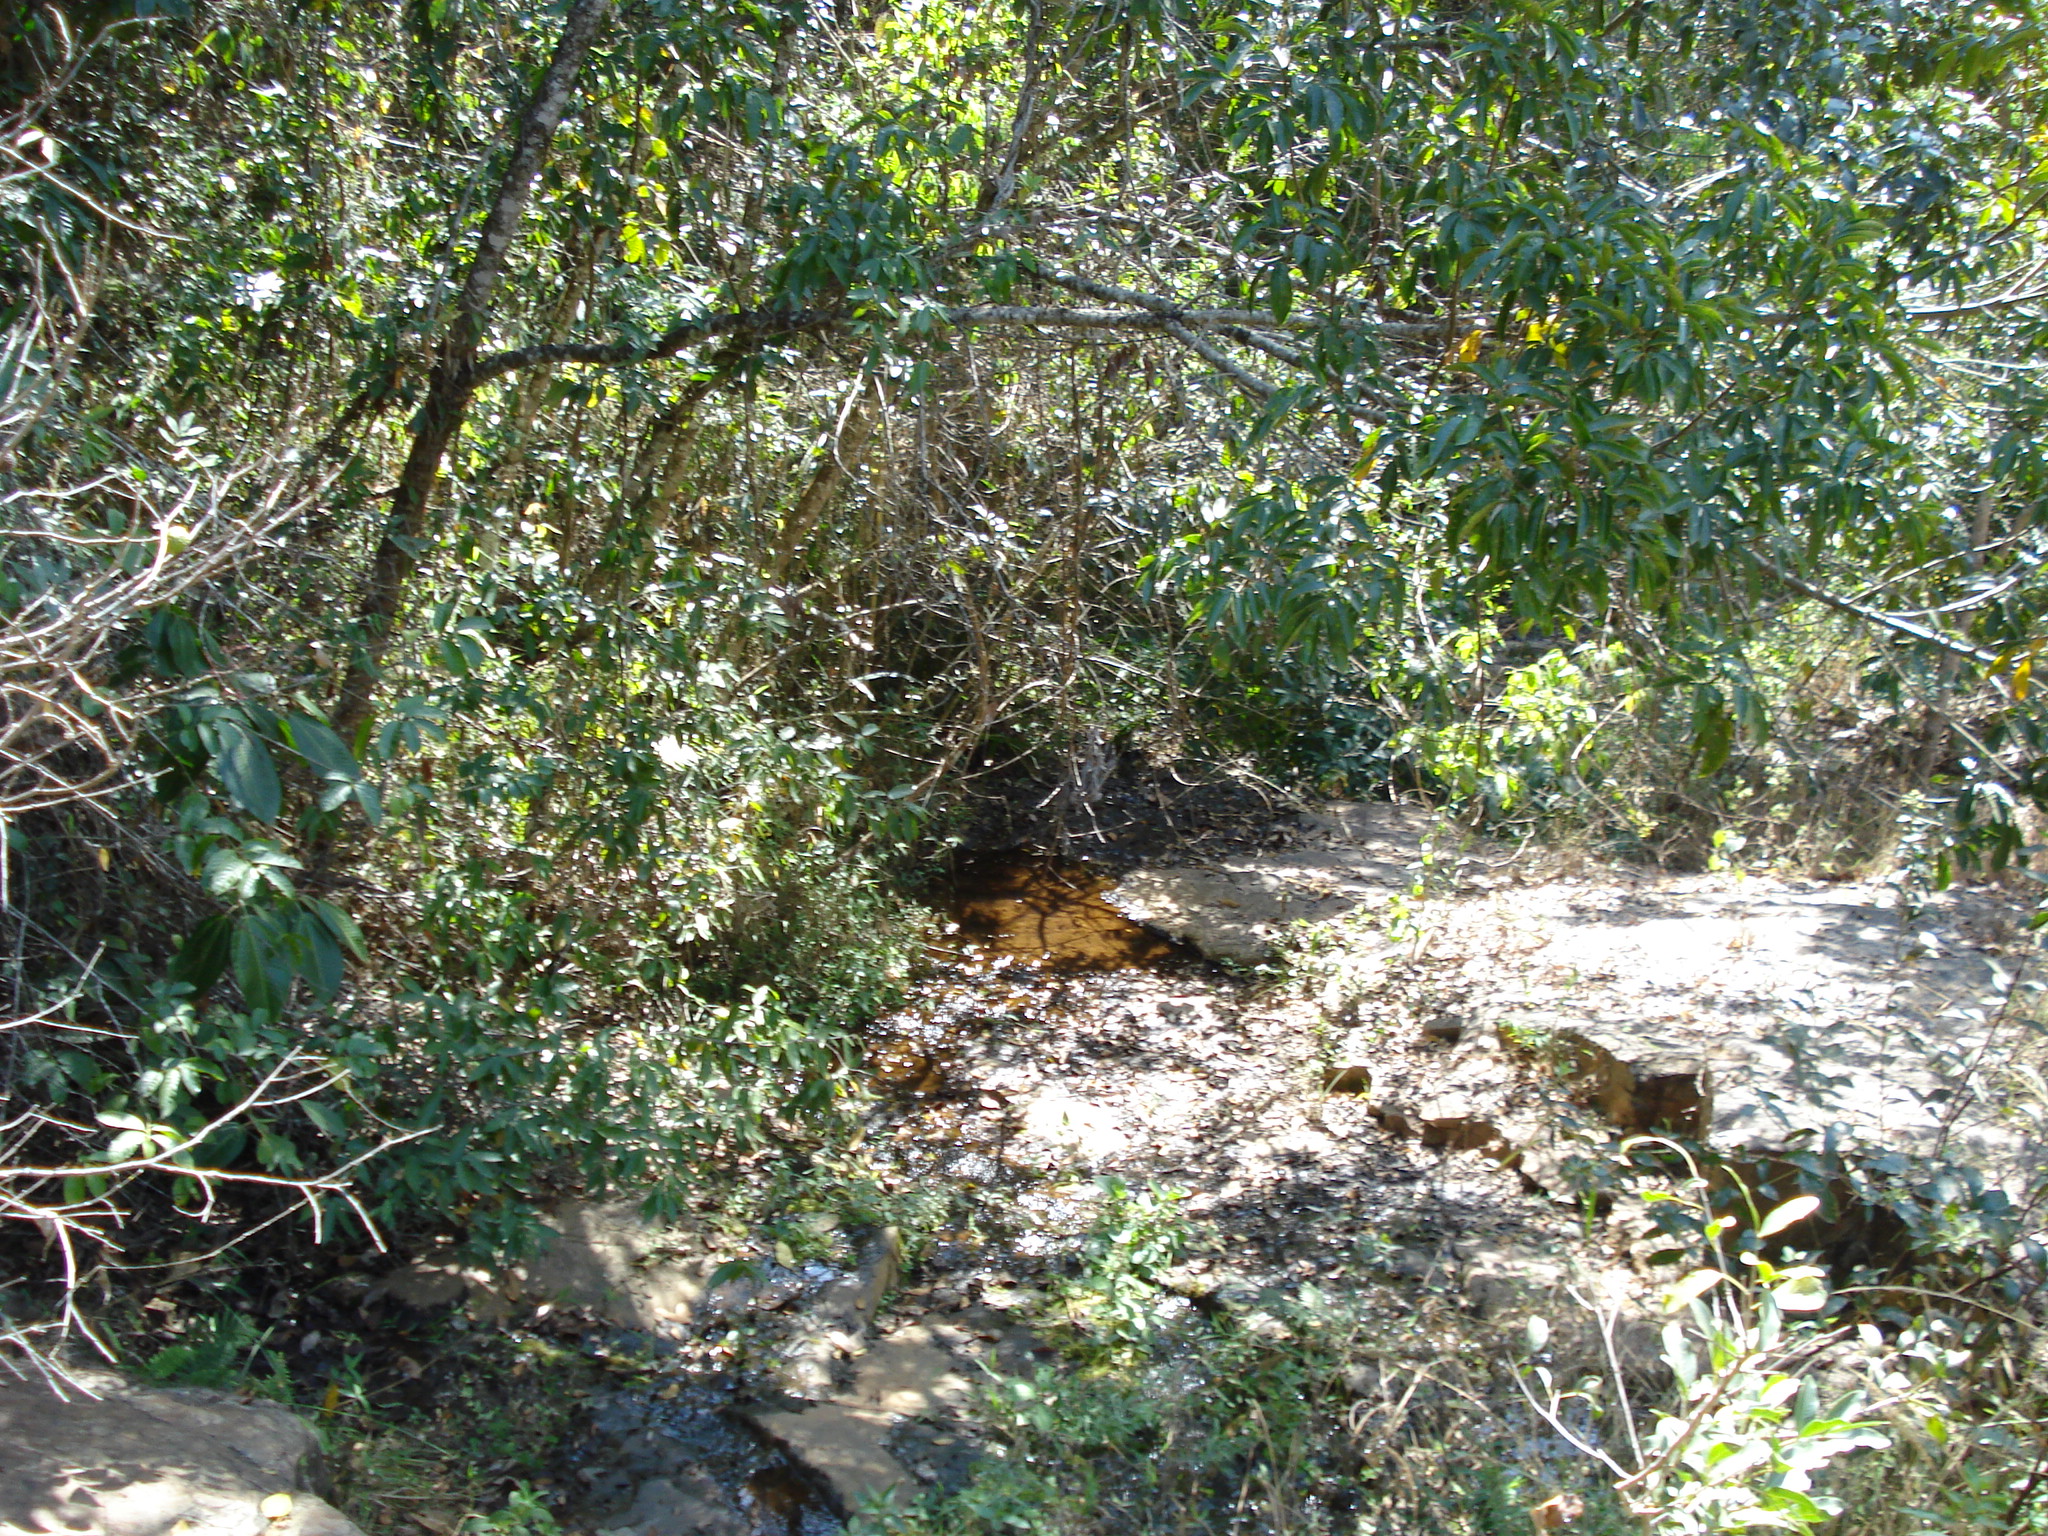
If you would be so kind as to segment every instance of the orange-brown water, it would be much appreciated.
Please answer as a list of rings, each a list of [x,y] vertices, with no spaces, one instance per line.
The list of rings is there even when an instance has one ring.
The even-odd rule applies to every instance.
[[[934,959],[958,960],[962,947],[1000,963],[1031,962],[1059,971],[1101,971],[1162,965],[1186,958],[1187,951],[1124,917],[1101,897],[1112,881],[1084,864],[1030,855],[1006,853],[962,857],[956,866],[946,897],[946,909],[957,929],[954,942],[937,945]]]

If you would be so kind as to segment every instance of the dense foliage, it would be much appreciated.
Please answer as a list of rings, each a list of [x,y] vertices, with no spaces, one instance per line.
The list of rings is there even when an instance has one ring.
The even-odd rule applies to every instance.
[[[886,5],[96,0],[9,13],[0,32],[0,491],[8,511],[0,596],[0,795],[7,845],[9,1204],[89,1243],[166,1162],[187,1212],[237,1178],[392,1219],[461,1216],[484,1243],[514,1242],[525,1205],[554,1186],[688,1181],[708,1157],[830,1111],[852,1061],[843,1035],[901,983],[908,929],[884,877],[964,783],[1024,759],[1076,816],[1120,750],[1248,752],[1335,789],[1417,784],[1501,818],[1565,808],[1603,839],[1697,855],[1710,833],[1806,838],[1816,860],[1867,856],[1901,833],[2010,855],[2037,780],[2042,458],[2040,25],[2025,3],[1116,4]],[[1817,831],[1850,778],[1861,820]]]

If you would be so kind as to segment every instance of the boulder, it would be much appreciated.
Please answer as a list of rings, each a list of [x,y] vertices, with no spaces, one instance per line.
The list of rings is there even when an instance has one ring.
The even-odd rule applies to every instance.
[[[1712,1090],[1706,1058],[1694,1042],[1665,1039],[1655,1032],[1583,1024],[1560,1029],[1556,1038],[1572,1055],[1575,1085],[1613,1127],[1631,1133],[1663,1131],[1687,1138],[1702,1137],[1713,1124]]]
[[[362,1536],[357,1527],[319,1495],[325,1484],[318,1439],[311,1427],[277,1404],[239,1401],[219,1392],[142,1386],[108,1372],[82,1369],[65,1381],[0,1378],[0,1532],[106,1536]]]
[[[626,1514],[606,1527],[598,1536],[751,1536],[752,1526],[731,1507],[713,1481],[700,1474],[653,1478],[640,1485]]]
[[[420,1258],[386,1276],[372,1293],[418,1308],[440,1307],[467,1299],[480,1316],[500,1321],[524,1306],[550,1305],[586,1308],[619,1327],[659,1333],[665,1325],[687,1323],[706,1300],[706,1274],[717,1266],[716,1258],[700,1253],[694,1235],[647,1221],[634,1199],[605,1202],[568,1201],[541,1219],[550,1235],[527,1262],[497,1272],[451,1262]]]

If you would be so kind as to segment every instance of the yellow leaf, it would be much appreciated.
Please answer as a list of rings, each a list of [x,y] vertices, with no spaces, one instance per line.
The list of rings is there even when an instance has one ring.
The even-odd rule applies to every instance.
[[[259,1505],[259,1512],[266,1520],[279,1521],[290,1517],[294,1507],[292,1495],[286,1492],[278,1492],[265,1497]]]
[[[1769,1237],[1812,1215],[1821,1205],[1820,1197],[1813,1195],[1803,1195],[1783,1203],[1766,1216],[1758,1229],[1758,1238]]]
[[[2031,671],[2034,658],[2030,654],[2015,665],[2012,676],[2013,694],[2016,701],[2025,701],[2030,690]]]
[[[1699,1269],[1673,1287],[1666,1297],[1665,1304],[1667,1310],[1675,1310],[1697,1300],[1715,1285],[1727,1277],[1721,1272],[1713,1269]]]
[[[1456,350],[1455,361],[1462,364],[1468,364],[1474,362],[1479,358],[1485,337],[1484,330],[1474,330],[1464,338]]]

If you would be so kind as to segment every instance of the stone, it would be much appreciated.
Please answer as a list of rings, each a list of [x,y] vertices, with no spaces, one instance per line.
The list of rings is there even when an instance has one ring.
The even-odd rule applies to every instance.
[[[1369,1094],[1372,1086],[1372,1063],[1379,1044],[1376,1033],[1368,1029],[1350,1029],[1337,1034],[1326,1053],[1322,1081],[1323,1092],[1329,1093]]]
[[[220,1392],[141,1386],[108,1372],[81,1369],[61,1391],[44,1379],[0,1380],[0,1532],[103,1536],[362,1536],[356,1526],[320,1496],[325,1477],[313,1429],[277,1404],[238,1401]]]
[[[1372,1085],[1370,1070],[1365,1064],[1354,1063],[1348,1065],[1329,1067],[1324,1070],[1322,1080],[1323,1091],[1332,1094],[1368,1094]]]
[[[865,1502],[892,1495],[909,1485],[910,1473],[885,1448],[894,1424],[894,1415],[881,1409],[829,1402],[798,1411],[754,1414],[753,1422],[803,1465],[828,1480],[849,1509]]]
[[[1419,1129],[1419,1138],[1425,1148],[1461,1151],[1486,1149],[1500,1140],[1500,1133],[1492,1117],[1465,1095],[1453,1092],[1431,1096],[1421,1101],[1413,1115]]]
[[[726,1503],[709,1478],[682,1479],[667,1477],[651,1479],[637,1488],[633,1504],[624,1516],[612,1522],[600,1536],[716,1536],[753,1536],[749,1523]]]
[[[553,1305],[588,1309],[616,1326],[652,1332],[667,1324],[688,1322],[706,1301],[705,1275],[717,1261],[695,1252],[692,1235],[647,1221],[634,1199],[609,1202],[568,1202],[541,1218],[550,1235],[537,1253],[523,1264],[497,1272],[465,1267],[444,1261],[417,1259],[381,1279],[371,1292],[416,1307],[446,1306],[466,1297],[471,1310],[485,1319],[501,1322],[526,1306]]]
[[[973,1383],[958,1371],[954,1357],[939,1341],[937,1334],[927,1325],[911,1325],[898,1330],[871,1348],[863,1358],[850,1397],[855,1405],[909,1418],[926,1417],[967,1406],[973,1395]]]
[[[1557,1038],[1574,1056],[1574,1082],[1614,1127],[1629,1132],[1667,1131],[1687,1138],[1701,1136],[1713,1120],[1708,1063],[1695,1047],[1667,1042],[1652,1032],[1636,1033],[1586,1024],[1561,1029]]]
[[[1565,1268],[1553,1259],[1507,1247],[1479,1244],[1459,1250],[1459,1284],[1465,1302],[1483,1319],[1496,1319],[1514,1310],[1546,1310],[1565,1283]]]
[[[1303,814],[1304,836],[1296,847],[1276,852],[1238,855],[1202,864],[1139,869],[1105,893],[1105,899],[1126,917],[1197,949],[1211,959],[1243,965],[1271,964],[1289,927],[1296,922],[1326,923],[1342,916],[1373,895],[1410,887],[1421,865],[1429,814],[1414,808],[1356,802],[1334,802]]]
[[[884,1298],[897,1287],[901,1273],[902,1244],[899,1230],[892,1226],[870,1229],[858,1244],[857,1270],[827,1284],[807,1309],[804,1323],[786,1350],[777,1374],[782,1386],[796,1396],[815,1399],[829,1396],[834,1388],[837,1360],[861,1353],[865,1334],[872,1327]]]
[[[1423,1033],[1427,1038],[1455,1045],[1464,1038],[1470,1023],[1469,1017],[1463,1013],[1455,1011],[1444,1011],[1434,1015],[1423,1023]]]
[[[1465,1094],[1450,1090],[1410,1103],[1395,1101],[1373,1103],[1370,1113],[1386,1130],[1397,1136],[1420,1141],[1424,1147],[1434,1150],[1459,1151],[1496,1149],[1502,1141],[1501,1132],[1494,1116]]]

